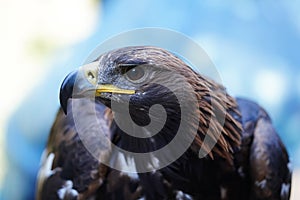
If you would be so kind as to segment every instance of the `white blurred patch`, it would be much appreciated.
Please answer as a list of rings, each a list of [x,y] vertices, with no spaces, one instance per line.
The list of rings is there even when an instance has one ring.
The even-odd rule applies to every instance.
[[[255,77],[253,77],[253,88],[255,95],[268,105],[271,107],[275,107],[279,105],[283,100],[284,99],[288,89],[288,81],[286,77],[283,72],[280,71],[275,69],[268,69],[264,68],[257,71]]]
[[[58,48],[64,48],[77,42],[87,37],[92,31],[97,19],[96,11],[97,7],[94,1],[78,0],[75,4],[72,0],[61,1],[57,0],[47,1],[29,0],[27,1],[5,0],[0,2],[0,24],[2,25],[0,35],[1,44],[0,49],[0,54],[2,55],[1,62],[0,84],[2,93],[7,98],[2,98],[0,109],[4,116],[12,112],[18,103],[26,96],[33,86],[43,79],[48,67],[49,59]],[[61,56],[56,54],[55,56]]]

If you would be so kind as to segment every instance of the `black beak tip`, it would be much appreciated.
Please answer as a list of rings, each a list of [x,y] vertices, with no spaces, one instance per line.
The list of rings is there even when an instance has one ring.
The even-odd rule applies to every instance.
[[[60,92],[60,103],[61,107],[63,110],[66,115],[67,113],[68,102],[69,98],[72,98],[72,95],[74,86],[78,72],[76,71],[72,71],[74,72],[69,73],[64,80],[61,85]]]
[[[69,100],[64,100],[61,98],[60,97],[60,101],[61,107],[62,109],[65,114],[66,116],[67,114],[67,101]]]

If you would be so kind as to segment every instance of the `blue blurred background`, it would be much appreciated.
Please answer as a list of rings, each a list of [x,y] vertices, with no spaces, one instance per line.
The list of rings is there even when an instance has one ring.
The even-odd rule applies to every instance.
[[[0,134],[0,199],[33,199],[37,171],[41,154],[46,142],[49,131],[59,105],[58,98],[58,90],[65,75],[73,69],[80,66],[95,47],[106,39],[118,33],[136,28],[151,27],[157,27],[173,29],[187,35],[197,42],[207,53],[217,68],[223,80],[224,84],[233,96],[242,96],[255,100],[269,112],[282,139],[287,146],[295,169],[300,168],[300,28],[300,1],[279,1],[275,3],[271,0],[261,1],[223,1],[219,0],[199,1],[146,0],[142,1],[127,0],[123,1],[113,0],[108,1],[82,0],[75,2],[70,0],[60,1],[56,0],[48,1],[29,0],[25,2],[6,0],[0,3],[0,13],[3,30],[0,36],[2,41],[1,54],[3,54],[0,77],[2,94],[1,99]],[[293,189],[293,200],[300,199],[299,169],[295,174]]]

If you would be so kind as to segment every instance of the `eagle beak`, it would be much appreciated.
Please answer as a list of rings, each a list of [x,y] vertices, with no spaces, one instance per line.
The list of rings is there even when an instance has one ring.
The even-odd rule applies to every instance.
[[[65,114],[67,114],[67,111],[68,99],[72,97],[73,90],[75,83],[78,72],[79,71],[74,71],[70,73],[69,73],[65,78],[61,85],[60,92],[60,104]]]
[[[67,114],[68,100],[71,98],[89,98],[93,99],[93,98],[97,97],[101,99],[102,97],[104,98],[102,94],[105,93],[128,94],[134,94],[135,90],[122,89],[110,84],[96,84],[96,80],[91,81],[89,76],[86,74],[89,74],[93,72],[94,76],[96,73],[96,69],[92,71],[89,67],[85,69],[84,67],[76,71],[74,71],[67,75],[62,84],[60,90],[60,103],[63,110],[65,114]]]

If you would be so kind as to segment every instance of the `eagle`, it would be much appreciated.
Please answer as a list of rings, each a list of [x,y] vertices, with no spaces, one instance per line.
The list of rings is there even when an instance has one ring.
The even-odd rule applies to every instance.
[[[37,182],[36,199],[45,199],[77,200],[86,199],[184,199],[195,200],[199,199],[212,200],[288,200],[290,196],[292,172],[288,154],[266,111],[255,102],[242,98],[235,98],[229,95],[224,86],[197,72],[179,56],[160,47],[148,46],[129,46],[107,52],[101,55],[94,61],[67,75],[60,88],[60,102],[61,106],[51,129],[47,144],[42,157]]]

